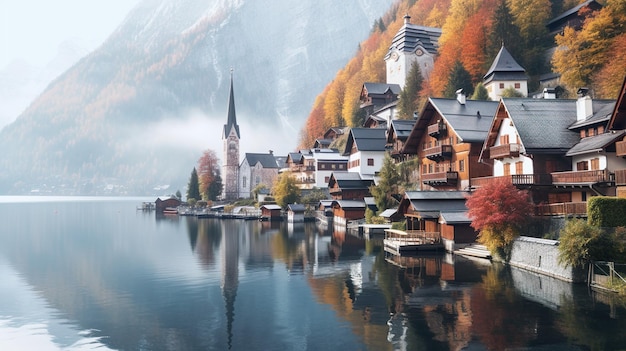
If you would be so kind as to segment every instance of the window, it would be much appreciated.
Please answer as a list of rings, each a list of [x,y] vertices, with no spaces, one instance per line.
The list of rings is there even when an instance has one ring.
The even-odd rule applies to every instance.
[[[500,89],[504,89],[504,83],[499,83],[499,87]]]
[[[333,163],[331,166],[332,169],[335,169],[336,167],[335,163],[334,165]]]
[[[599,170],[600,168],[600,160],[599,158],[595,158],[590,161],[591,165],[591,170]]]
[[[258,185],[260,182],[261,181],[260,176],[258,176],[255,178],[256,182],[255,185]]]
[[[345,166],[344,164],[343,164],[339,164],[339,169],[345,169],[344,165]]]
[[[515,89],[520,89],[521,86],[520,83],[515,83],[514,85]]]
[[[244,176],[242,179],[242,186],[245,188],[247,185],[246,186],[247,182],[247,177]]]
[[[514,174],[519,174],[517,175],[523,174],[523,162],[519,161],[520,162],[516,162],[515,165],[516,173]]]
[[[588,162],[586,161],[576,162],[576,169],[577,171],[581,171],[588,170]]]
[[[459,163],[459,172],[465,172],[465,164],[464,160],[460,160]]]
[[[509,163],[505,163],[503,166],[504,176],[509,176],[511,173],[511,164]]]
[[[509,144],[509,136],[508,134],[506,135],[501,135],[499,139],[500,139],[500,145],[505,145]]]
[[[367,163],[368,166],[374,166],[374,159],[372,158],[368,158]]]
[[[329,182],[330,177],[328,176],[326,176],[325,179],[325,183],[328,184]]]

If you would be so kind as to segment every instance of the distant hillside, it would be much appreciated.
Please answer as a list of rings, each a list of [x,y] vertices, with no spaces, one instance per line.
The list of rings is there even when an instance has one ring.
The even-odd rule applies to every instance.
[[[555,35],[549,35],[546,23],[586,1],[570,0],[402,0],[377,22],[376,29],[361,45],[358,53],[344,67],[317,97],[300,135],[300,148],[308,147],[330,127],[342,125],[355,127],[360,121],[358,111],[358,101],[361,88],[364,82],[385,82],[384,59],[393,37],[402,25],[404,15],[409,14],[413,24],[442,28],[438,58],[428,80],[422,86],[421,92],[413,98],[420,100],[430,96],[441,97],[450,77],[455,63],[459,61],[472,78],[473,86],[481,81],[503,43],[519,63],[525,68],[530,79],[530,92],[541,88],[539,84],[541,75],[555,73],[561,75],[560,85],[572,97],[580,86],[589,87],[596,98],[615,98],[626,71],[626,2],[619,0],[597,1],[603,6],[600,11],[592,12],[584,5],[580,13],[587,18],[582,28],[577,31],[569,28]]]
[[[226,112],[229,70],[233,68],[237,116],[242,135],[242,152],[266,152],[269,147],[279,154],[295,149],[298,133],[313,102],[314,97],[354,54],[360,42],[369,34],[376,19],[389,8],[393,1],[366,0],[357,2],[306,0],[295,2],[238,0],[207,1],[193,0],[145,0],[132,11],[124,22],[99,49],[85,57],[51,84],[15,122],[0,131],[0,193],[17,194],[35,190],[59,194],[160,194],[170,184],[169,192],[183,191],[191,171],[204,149],[211,148],[221,155],[221,134]]]

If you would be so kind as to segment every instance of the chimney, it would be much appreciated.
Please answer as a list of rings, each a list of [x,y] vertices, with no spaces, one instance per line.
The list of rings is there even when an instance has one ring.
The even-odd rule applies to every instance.
[[[576,103],[577,121],[583,121],[589,117],[593,114],[592,99],[588,94],[589,88],[580,88],[577,92],[579,96]]]
[[[404,17],[404,24],[410,24],[410,23],[411,15],[410,17],[407,13]]]
[[[272,155],[273,155],[273,150],[269,150],[269,154]]]
[[[461,88],[462,89],[458,89],[456,92],[457,101],[462,105],[465,105],[466,101],[466,97],[463,93],[463,89]]]
[[[556,99],[556,89],[554,88],[544,88],[543,91],[543,98],[546,99]]]

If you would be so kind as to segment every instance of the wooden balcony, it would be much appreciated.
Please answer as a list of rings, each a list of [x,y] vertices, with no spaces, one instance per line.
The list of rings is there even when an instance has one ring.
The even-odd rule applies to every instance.
[[[489,159],[499,159],[519,157],[520,151],[520,144],[504,144],[502,145],[494,146],[489,148]]]
[[[607,170],[593,170],[591,171],[580,171],[558,172],[551,173],[552,179],[553,184],[558,185],[566,185],[589,184],[611,183],[615,183],[615,175]]]
[[[498,176],[493,177],[489,177],[471,178],[471,186],[475,188],[480,187],[496,179],[505,179],[512,184],[519,187],[538,186],[548,186],[552,184],[552,178],[550,174],[519,174],[521,175]]]
[[[424,184],[433,185],[456,185],[458,181],[458,172],[449,171],[445,172],[440,172],[425,174],[421,174],[421,179]]]
[[[428,126],[427,129],[428,134],[432,137],[437,138],[438,138],[445,135],[447,131],[447,125],[442,121],[440,121],[436,123]]]
[[[535,214],[539,216],[565,216],[569,215],[576,216],[587,216],[587,202],[569,202],[565,203],[541,204],[536,206],[535,210]]]
[[[620,141],[616,142],[616,155],[619,157],[626,157],[626,141]]]
[[[433,147],[424,149],[424,153],[425,157],[436,162],[440,162],[446,159],[450,159],[452,155],[452,145],[441,145]]]

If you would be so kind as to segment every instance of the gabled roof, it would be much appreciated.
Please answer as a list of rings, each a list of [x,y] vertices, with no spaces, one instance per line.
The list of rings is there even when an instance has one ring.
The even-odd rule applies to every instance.
[[[367,82],[363,84],[363,89],[367,91],[368,95],[383,95],[389,92],[395,95],[399,95],[402,89],[401,89],[400,85],[396,84],[378,83]]]
[[[433,118],[437,116],[443,119],[450,126],[450,130],[456,134],[464,143],[483,143],[486,137],[499,102],[480,100],[466,100],[465,104],[461,104],[458,100],[454,99],[436,98],[430,98],[420,114],[403,148],[402,153],[409,154],[417,154],[418,150],[418,144],[426,131]]]
[[[471,194],[466,191],[406,191],[404,197],[413,201],[416,200],[458,200],[460,199],[464,200]]]
[[[566,153],[566,156],[573,156],[590,153],[596,153],[602,151],[607,147],[623,137],[626,133],[626,130],[616,131],[604,133],[589,137],[583,138]]]
[[[446,224],[459,224],[472,223],[471,219],[467,216],[467,212],[465,211],[441,211],[440,217],[442,222]]]
[[[332,142],[332,140],[330,139],[316,139],[313,146],[314,148],[318,148],[322,147],[324,148],[329,147]]]
[[[347,129],[347,127],[331,127],[325,132],[323,136],[326,139],[332,139],[328,137],[330,136],[328,135],[334,134],[338,136],[343,135]]]
[[[343,172],[333,172],[329,179],[328,188],[333,188],[335,183],[341,189],[369,189],[370,186],[374,185],[374,179],[366,179],[362,178],[358,172],[349,172],[345,171]]]
[[[441,212],[451,212],[466,211],[465,200],[470,193],[463,191],[414,191],[410,192],[406,192],[404,197],[401,202],[398,209],[401,213],[405,213],[409,205],[415,212],[419,212],[420,216],[426,218],[438,218]]]
[[[297,164],[301,164],[303,159],[303,154],[299,152],[290,152],[287,157],[287,161],[288,163],[290,159],[292,163]]]
[[[483,83],[488,83],[493,80],[527,80],[524,68],[516,62],[516,61],[509,52],[503,45],[493,62],[490,68],[483,78]]]
[[[393,39],[389,50],[384,60],[387,60],[394,49],[403,52],[410,53],[414,53],[419,46],[423,47],[426,51],[432,55],[437,55],[438,41],[442,33],[441,28],[435,28],[415,25],[410,23],[410,16],[406,15],[404,24],[396,34]]]
[[[368,128],[374,128],[373,125],[377,125],[377,127],[375,128],[379,128],[386,127],[387,121],[388,120],[384,118],[374,114],[372,114],[367,117],[363,124],[363,127]]]
[[[305,208],[304,204],[299,204],[295,203],[297,204],[288,204],[287,208],[288,208],[289,211],[294,212],[305,212]]]
[[[386,143],[386,130],[383,128],[352,128],[350,131],[344,152],[345,156],[349,154],[355,144],[358,151],[379,151],[384,152]]]
[[[610,119],[615,106],[615,100],[592,100],[593,111],[592,115],[583,121],[577,122],[579,121],[574,122],[569,128],[571,130],[576,130],[587,127],[593,125],[604,125],[605,127]]]
[[[365,209],[366,205],[365,201],[359,200],[334,200],[332,204],[332,207],[338,206],[344,209]]]
[[[567,129],[576,119],[576,100],[546,99],[503,98],[500,103],[506,110],[509,117],[511,118],[526,152],[531,154],[536,153],[565,153],[579,141],[579,135]],[[494,146],[491,142],[488,146]]]
[[[416,122],[415,118],[410,120],[395,120],[391,121],[391,124],[387,138],[387,142],[392,142],[391,138],[395,137],[397,139],[402,141],[406,141],[410,134]]]
[[[230,87],[229,100],[228,111],[227,124],[224,125],[223,134],[223,139],[227,138],[233,127],[238,139],[240,136],[239,127],[236,120],[235,103],[234,99],[233,82],[232,72],[231,74]]]
[[[595,0],[588,0],[568,10],[556,17],[551,20],[547,23],[547,27],[551,28],[558,22],[577,13],[584,7],[589,6],[595,9],[599,9],[603,6]]]
[[[263,208],[270,210],[281,210],[281,206],[274,204],[265,204],[260,207]]]
[[[260,163],[263,168],[279,168],[279,165],[275,157],[272,153],[265,154],[257,153],[245,153],[245,159],[251,167],[257,165],[255,164]]]
[[[625,77],[618,95],[617,101],[608,124],[608,129],[615,130],[626,129],[626,75]]]

